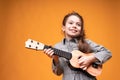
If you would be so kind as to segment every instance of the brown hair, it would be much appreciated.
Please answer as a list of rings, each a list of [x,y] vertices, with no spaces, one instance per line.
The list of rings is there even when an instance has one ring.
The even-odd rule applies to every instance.
[[[88,43],[86,42],[85,37],[84,24],[83,17],[76,12],[73,11],[73,12],[67,14],[64,18],[62,24],[64,27],[66,24],[66,22],[69,17],[69,16],[74,15],[78,17],[81,21],[82,25],[81,23],[81,30],[80,34],[77,38],[79,41],[79,45],[78,46],[79,50],[83,52],[84,53],[91,53],[92,51],[92,50]]]

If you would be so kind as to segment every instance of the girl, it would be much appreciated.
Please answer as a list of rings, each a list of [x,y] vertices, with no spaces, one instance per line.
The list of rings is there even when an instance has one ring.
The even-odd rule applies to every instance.
[[[96,77],[91,75],[85,71],[89,66],[90,64],[94,62],[98,62],[99,64],[103,64],[105,62],[109,59],[110,59],[112,55],[111,55],[110,51],[105,48],[102,46],[95,43],[90,40],[85,38],[84,26],[84,22],[82,16],[80,16],[77,12],[74,12],[67,14],[64,18],[62,23],[63,27],[62,25],[62,30],[64,33],[65,38],[60,42],[55,45],[55,48],[65,51],[70,52],[74,50],[78,50],[84,53],[85,54],[93,53],[92,55],[88,56],[83,56],[78,59],[78,64],[80,64],[80,69],[75,69],[71,68],[71,67],[68,60],[62,57],[56,56],[58,55],[54,55],[53,56],[54,52],[51,48],[47,49],[44,49],[44,53],[53,59],[52,65],[52,69],[53,71],[56,75],[60,75],[63,74],[63,76],[62,80],[96,80]]]

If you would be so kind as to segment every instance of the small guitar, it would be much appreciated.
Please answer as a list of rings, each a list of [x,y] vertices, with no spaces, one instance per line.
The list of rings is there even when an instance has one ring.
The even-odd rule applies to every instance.
[[[64,51],[54,48],[51,47],[37,41],[30,39],[28,39],[25,43],[25,47],[31,49],[37,50],[41,50],[50,48],[54,51],[54,55],[59,55],[57,56],[63,57],[69,60],[69,61],[72,66],[73,67],[77,69],[78,68],[79,70],[80,66],[78,63],[78,59],[82,56],[87,56],[92,55],[92,53],[86,54],[83,53],[77,50],[73,50],[71,53]],[[100,64],[98,64],[95,62],[91,64],[86,70],[89,74],[93,76],[97,76],[101,74],[102,70],[102,65]]]

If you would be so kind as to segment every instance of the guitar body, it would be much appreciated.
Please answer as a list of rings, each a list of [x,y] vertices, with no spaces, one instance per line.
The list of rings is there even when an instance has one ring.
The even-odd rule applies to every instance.
[[[70,53],[72,53],[72,58],[69,60],[71,65],[72,65],[72,67],[76,68],[80,68],[80,65],[78,64],[78,60],[80,56],[88,56],[92,55],[92,53],[86,54],[83,53],[77,50],[74,50]],[[102,71],[102,65],[93,66],[92,63],[87,69],[86,71],[90,74],[96,76],[100,75]]]

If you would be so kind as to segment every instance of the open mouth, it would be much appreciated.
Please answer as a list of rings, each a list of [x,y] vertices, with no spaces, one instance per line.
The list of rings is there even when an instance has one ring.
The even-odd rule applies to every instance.
[[[74,29],[70,29],[70,31],[74,33],[78,32],[78,31]]]

